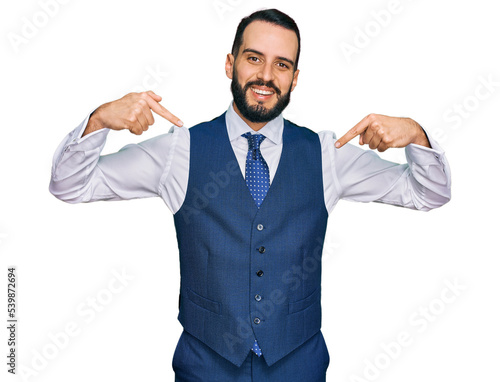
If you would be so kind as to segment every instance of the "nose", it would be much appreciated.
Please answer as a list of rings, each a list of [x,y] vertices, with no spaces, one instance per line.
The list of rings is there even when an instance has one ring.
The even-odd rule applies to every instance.
[[[262,80],[266,82],[273,81],[274,79],[273,68],[273,64],[271,63],[267,63],[267,62],[261,66],[259,72],[257,73],[257,77]]]

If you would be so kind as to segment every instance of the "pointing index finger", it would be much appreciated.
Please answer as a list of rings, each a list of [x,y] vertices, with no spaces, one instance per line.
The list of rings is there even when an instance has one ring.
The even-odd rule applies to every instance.
[[[181,127],[183,126],[183,122],[164,107],[158,102],[149,96],[147,99],[148,104],[151,109],[152,110],[157,114],[169,121],[177,126]]]
[[[362,120],[352,128],[349,131],[336,141],[335,146],[336,148],[340,148],[355,137],[363,133],[368,127],[369,126],[366,121],[366,118]]]

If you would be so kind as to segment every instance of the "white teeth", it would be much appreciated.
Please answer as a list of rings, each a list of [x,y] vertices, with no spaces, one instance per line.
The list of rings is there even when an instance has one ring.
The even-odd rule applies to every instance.
[[[271,91],[266,91],[258,89],[252,88],[252,92],[253,91],[258,94],[263,95],[270,95],[274,93]]]

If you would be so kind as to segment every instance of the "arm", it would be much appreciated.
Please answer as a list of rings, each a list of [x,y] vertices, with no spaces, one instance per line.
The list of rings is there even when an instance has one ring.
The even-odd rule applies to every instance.
[[[330,157],[335,186],[337,190],[338,198],[364,202],[376,201],[421,210],[429,210],[440,206],[448,202],[451,197],[451,191],[450,169],[443,151],[436,142],[426,135],[422,128],[414,121],[407,118],[396,118],[383,116],[371,115],[365,118],[346,134],[335,142],[335,149],[331,142]],[[365,150],[345,143],[356,135],[360,135],[360,143],[369,144],[371,148],[376,148],[380,151],[384,151],[390,147],[405,147],[406,155],[408,163],[399,165],[382,159],[373,151]]]
[[[158,196],[158,188],[173,149],[175,141],[175,133],[159,136],[135,145],[127,145],[116,153],[100,157],[109,129],[118,130],[127,129],[136,134],[140,134],[154,122],[151,110],[170,120],[174,120],[179,126],[180,120],[168,112],[158,102],[161,98],[150,91],[148,93],[132,93],[120,99],[101,106],[79,126],[68,135],[59,146],[53,158],[52,175],[49,188],[51,193],[60,199],[70,203],[85,202],[100,200],[119,200],[154,196]]]

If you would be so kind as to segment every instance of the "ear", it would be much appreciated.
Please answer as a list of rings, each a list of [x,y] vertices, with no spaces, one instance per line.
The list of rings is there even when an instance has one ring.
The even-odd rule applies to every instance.
[[[227,54],[225,66],[226,76],[230,79],[232,79],[233,72],[234,58],[234,57],[231,53]]]
[[[297,70],[295,70],[293,77],[291,91],[293,91],[297,84],[299,72],[298,68]]]

